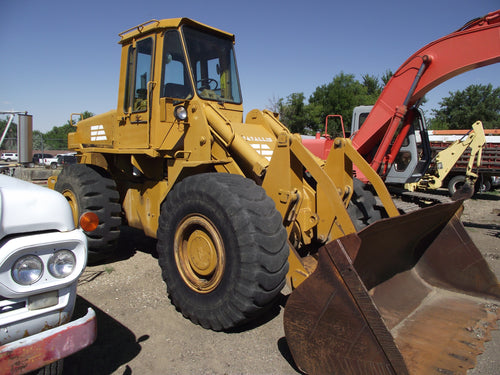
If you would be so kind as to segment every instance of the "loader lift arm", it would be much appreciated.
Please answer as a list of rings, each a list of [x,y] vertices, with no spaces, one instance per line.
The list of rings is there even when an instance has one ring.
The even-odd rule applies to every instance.
[[[479,299],[500,297],[499,284],[455,214],[461,206],[461,200],[400,216],[382,180],[347,139],[337,138],[326,161],[314,157],[288,129],[269,111],[251,110],[244,120],[234,48],[234,35],[185,18],[146,22],[121,34],[122,54],[117,108],[79,122],[75,132],[68,135],[68,146],[78,152],[78,164],[65,167],[53,186],[68,199],[75,215],[82,208],[94,210],[99,218],[98,235],[89,238],[96,256],[103,256],[116,249],[122,215],[130,226],[143,230],[146,235],[157,238],[158,260],[170,300],[184,316],[207,329],[228,330],[266,313],[288,281],[295,290],[287,301],[285,327],[287,341],[299,368],[310,370],[299,354],[326,353],[326,362],[319,358],[314,368],[324,369],[323,364],[332,364],[332,373],[359,374],[361,368],[382,368],[403,373],[418,367],[427,356],[424,348],[406,349],[403,345],[429,341],[411,339],[426,325],[450,340],[444,342],[427,335],[436,351],[420,372],[437,365],[449,373],[463,363],[437,364],[438,360],[447,359],[451,349],[458,359],[471,356],[454,349],[461,343],[453,340],[457,331],[484,320],[484,311],[473,301],[473,311],[463,309],[467,293],[479,295]],[[445,289],[444,298],[457,291],[450,313],[410,308],[438,293],[437,288]],[[373,193],[352,175],[356,165],[372,184],[390,218],[380,220]],[[438,329],[439,318],[462,311],[469,321]],[[410,321],[416,309],[423,324],[412,324],[403,335],[392,329]],[[419,83],[415,82],[405,105],[410,105]],[[375,354],[368,364],[360,348]],[[345,282],[329,281],[338,273]],[[332,349],[338,361],[328,362]],[[313,298],[314,305],[300,297],[305,295]],[[319,345],[319,350],[307,350],[307,345]],[[448,267],[448,253],[455,266]],[[319,312],[319,320],[307,312]],[[347,302],[352,294],[358,303]],[[309,335],[309,328],[320,328]],[[325,345],[324,336],[333,344]],[[374,315],[378,307],[382,316]]]
[[[447,80],[453,77],[470,70],[500,62],[500,9],[482,17],[469,22],[462,28],[423,47],[404,62],[389,81],[360,130],[352,137],[354,146],[370,163],[372,167],[383,175],[387,172],[394,161],[412,123],[406,117],[407,110],[415,105],[432,89]]]

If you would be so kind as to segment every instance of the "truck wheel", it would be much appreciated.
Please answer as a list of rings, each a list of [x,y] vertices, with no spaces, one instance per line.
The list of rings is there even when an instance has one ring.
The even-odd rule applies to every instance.
[[[50,168],[54,170],[55,169],[57,169],[57,163],[54,162],[50,164]]]
[[[376,210],[376,201],[372,192],[366,189],[368,187],[358,179],[354,177],[353,184],[354,192],[348,206],[347,210],[352,221],[357,231],[360,230],[376,221],[381,219],[381,214],[379,210]]]
[[[480,177],[476,183],[478,186],[476,190],[479,192],[487,192],[491,190],[492,185],[490,180],[488,177],[481,180]]]
[[[237,175],[208,173],[188,177],[175,186],[162,205],[157,235],[158,239],[157,249],[163,278],[167,285],[167,291],[172,302],[187,318],[207,329],[226,330],[256,317],[272,304],[284,285],[288,267],[287,233],[282,224],[282,219],[273,202],[263,189],[250,180]]]
[[[115,249],[120,234],[121,216],[121,206],[119,202],[119,194],[116,189],[116,184],[102,169],[88,165],[82,164],[75,164],[66,166],[59,175],[54,189],[64,195],[72,208],[75,224],[77,227],[79,218],[82,213],[91,211],[96,213],[99,218],[99,224],[97,229],[87,235],[89,251],[89,262],[95,262],[104,258]]]
[[[450,196],[453,196],[456,192],[462,188],[465,183],[466,179],[464,175],[457,175],[450,179],[450,180],[448,184],[448,188]]]

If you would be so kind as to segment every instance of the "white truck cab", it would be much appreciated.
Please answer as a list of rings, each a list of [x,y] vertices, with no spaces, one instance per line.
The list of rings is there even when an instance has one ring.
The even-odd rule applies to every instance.
[[[58,192],[7,176],[0,174],[0,373],[21,374],[46,366],[44,374],[59,374],[62,370],[61,359],[91,344],[96,338],[96,322],[94,310],[89,309],[87,315],[70,323],[75,303],[78,278],[86,267],[87,253],[87,241],[83,230],[75,227],[71,209],[65,198]]]

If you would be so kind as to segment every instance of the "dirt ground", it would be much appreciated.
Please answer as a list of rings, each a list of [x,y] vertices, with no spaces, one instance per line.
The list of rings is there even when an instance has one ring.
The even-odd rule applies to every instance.
[[[171,304],[166,294],[166,287],[161,277],[155,250],[156,241],[146,237],[140,232],[129,228],[123,228],[119,250],[120,256],[100,265],[88,267],[80,279],[76,314],[82,314],[90,306],[96,311],[98,319],[98,339],[92,346],[65,360],[64,374],[118,374],[122,375],[137,374],[293,374],[301,373],[295,366],[287,347],[282,325],[285,297],[280,305],[260,321],[229,333],[207,331],[184,318]],[[496,274],[500,279],[500,195],[483,194],[466,202],[462,220],[468,232]],[[478,365],[467,374],[498,374],[500,366],[500,330],[492,332],[492,340],[485,345],[485,352],[478,357]]]

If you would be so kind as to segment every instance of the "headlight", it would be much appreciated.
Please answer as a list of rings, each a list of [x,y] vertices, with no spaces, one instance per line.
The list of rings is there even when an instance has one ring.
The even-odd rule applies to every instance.
[[[181,105],[180,105],[174,108],[174,115],[176,119],[181,120],[186,120],[187,118],[187,111],[185,107]]]
[[[48,262],[48,267],[49,273],[53,276],[57,278],[63,278],[68,276],[72,273],[75,268],[76,262],[76,258],[72,251],[66,250],[59,250],[53,254],[50,258]]]
[[[21,285],[30,285],[38,281],[41,277],[43,273],[43,265],[42,260],[38,257],[34,255],[27,255],[22,257],[17,260],[12,268],[11,274],[15,282]]]

